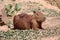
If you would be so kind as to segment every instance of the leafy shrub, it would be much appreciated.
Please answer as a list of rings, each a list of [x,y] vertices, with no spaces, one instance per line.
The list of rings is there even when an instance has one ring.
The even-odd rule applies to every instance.
[[[20,3],[16,3],[15,6],[12,5],[12,4],[5,5],[4,9],[5,8],[5,12],[7,14],[7,16],[12,16],[15,11],[20,11],[21,10],[21,4]],[[14,7],[14,8],[13,8]]]
[[[7,4],[9,5],[5,5],[4,9],[5,7],[5,12],[7,15],[8,16],[12,16],[12,15],[14,11],[13,9],[12,11],[12,6],[13,8],[12,4]]]
[[[16,3],[15,5],[15,9],[16,11],[20,11],[22,6],[20,3]]]

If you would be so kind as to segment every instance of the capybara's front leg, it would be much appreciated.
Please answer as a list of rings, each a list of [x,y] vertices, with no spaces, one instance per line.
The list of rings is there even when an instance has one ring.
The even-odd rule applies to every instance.
[[[39,30],[38,26],[39,28],[39,26],[37,22],[35,21],[37,20],[32,20],[32,29],[37,30]]]

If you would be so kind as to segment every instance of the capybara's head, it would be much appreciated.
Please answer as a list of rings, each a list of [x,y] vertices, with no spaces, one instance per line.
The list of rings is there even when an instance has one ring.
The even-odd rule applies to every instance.
[[[43,13],[41,12],[33,11],[34,15],[34,16],[36,19],[36,20],[41,22],[45,21],[46,18],[45,17]]]
[[[39,26],[38,28],[40,29],[44,29],[42,27],[42,22],[44,22],[46,18],[45,17],[43,13],[42,12],[34,11],[33,10],[34,16]]]

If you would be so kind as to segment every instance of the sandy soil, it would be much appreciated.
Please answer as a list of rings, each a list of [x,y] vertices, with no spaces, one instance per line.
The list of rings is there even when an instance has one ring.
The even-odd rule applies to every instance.
[[[5,25],[3,25],[5,26],[0,26],[0,31],[5,31],[5,32],[11,29],[7,28],[9,27]]]
[[[47,28],[49,25],[50,27],[55,26],[60,26],[60,21],[60,20],[48,21],[51,20],[52,20],[56,17],[46,17],[46,21],[41,25],[45,28]],[[46,1],[42,0],[37,0],[39,1],[35,0],[16,0],[16,3],[24,1],[26,2],[30,1],[34,2],[32,1],[38,2],[44,5],[43,8],[47,8],[57,10],[59,11],[60,9],[56,8],[58,7],[52,6],[51,5],[46,3]],[[5,4],[13,3],[11,4],[15,3],[10,0],[4,0],[4,1],[0,3],[0,10],[4,7],[1,7]],[[58,37],[60,37],[60,36],[55,36],[56,37],[52,37],[42,38],[42,40],[57,40]],[[0,32],[1,30],[6,31],[10,29],[5,25],[6,26],[0,27]],[[57,23],[58,21],[59,23]],[[2,3],[3,3],[3,4],[2,5]],[[1,14],[1,13],[0,12],[0,14]]]

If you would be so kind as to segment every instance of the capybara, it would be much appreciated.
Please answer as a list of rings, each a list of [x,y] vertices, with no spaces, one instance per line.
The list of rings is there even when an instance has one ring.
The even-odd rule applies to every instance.
[[[42,12],[40,15],[40,12],[34,12],[36,11],[32,12],[35,14],[31,15],[25,14],[24,13],[16,15],[15,15],[13,19],[14,29],[18,29],[22,30],[27,29],[35,29],[33,30],[43,29],[41,25],[42,25],[42,21],[43,22],[45,18],[44,19]]]

